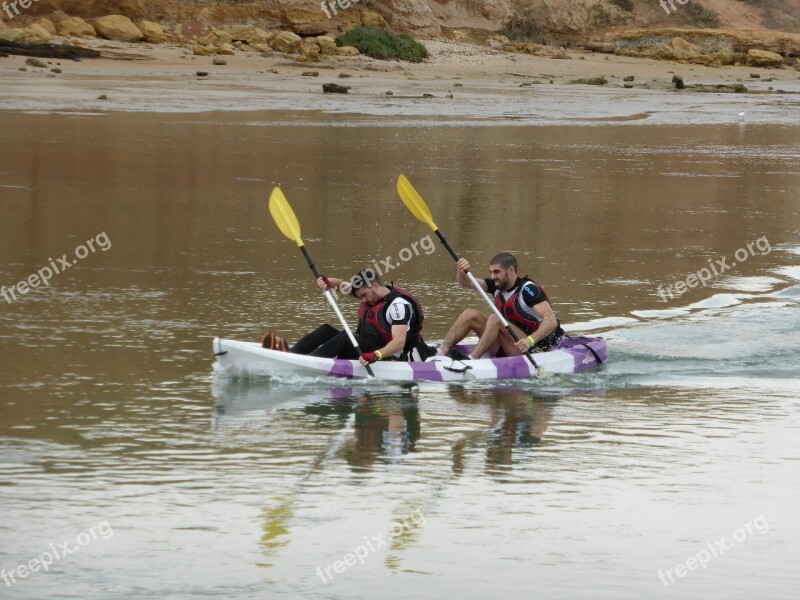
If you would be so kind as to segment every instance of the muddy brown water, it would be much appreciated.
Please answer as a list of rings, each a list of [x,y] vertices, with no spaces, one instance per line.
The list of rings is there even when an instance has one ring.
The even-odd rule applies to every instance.
[[[346,598],[543,593],[555,598],[788,597],[796,587],[798,468],[800,332],[800,127],[772,125],[649,125],[507,126],[292,113],[118,114],[32,114],[0,112],[0,135],[7,149],[0,164],[0,284],[7,290],[66,255],[72,266],[10,302],[1,297],[0,543],[0,567],[16,578],[0,587],[8,598],[285,597]],[[265,209],[271,187],[279,184],[297,213],[307,247],[324,273],[340,277],[387,258],[393,266],[385,277],[414,291],[426,307],[426,337],[439,340],[462,309],[482,306],[473,291],[456,288],[453,264],[426,227],[407,214],[394,189],[399,172],[407,175],[429,205],[438,226],[481,274],[494,252],[509,251],[547,288],[566,330],[607,336],[612,360],[596,373],[501,385],[399,387],[301,381],[222,381],[212,373],[211,337],[256,340],[269,328],[293,340],[321,322],[335,322],[295,246],[281,236]],[[658,293],[723,258],[726,271],[665,301]],[[68,541],[73,552],[22,578],[19,567]],[[353,323],[356,305],[344,300],[345,313]]]

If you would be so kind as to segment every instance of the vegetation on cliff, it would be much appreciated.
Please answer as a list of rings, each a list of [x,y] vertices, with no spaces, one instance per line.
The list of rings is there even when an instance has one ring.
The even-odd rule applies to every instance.
[[[357,26],[336,39],[337,46],[354,46],[363,54],[376,59],[386,60],[397,59],[412,62],[419,62],[428,57],[427,49],[421,44],[406,34],[393,34],[383,29],[376,27],[369,27]]]

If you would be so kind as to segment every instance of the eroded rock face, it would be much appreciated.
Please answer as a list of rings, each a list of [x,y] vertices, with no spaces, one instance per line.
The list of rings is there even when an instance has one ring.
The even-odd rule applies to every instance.
[[[196,42],[201,45],[208,46],[217,46],[223,44],[233,44],[233,37],[229,32],[221,29],[214,29],[205,35],[197,39]]]
[[[634,11],[624,11],[609,0],[384,0],[376,3],[365,0],[323,0],[303,0],[151,0],[71,0],[55,2],[33,1],[25,11],[28,17],[51,16],[54,8],[61,8],[78,17],[89,18],[112,12],[125,15],[136,21],[147,19],[163,22],[190,22],[220,26],[230,23],[243,23],[265,29],[289,29],[304,36],[339,33],[363,22],[370,25],[387,23],[392,29],[421,36],[459,29],[481,30],[489,33],[501,31],[510,16],[528,10],[544,31],[560,34],[590,35],[609,26],[664,27],[664,12],[656,6],[658,0],[631,0]],[[706,7],[719,12],[723,26],[739,30],[750,29],[754,35],[760,35],[759,28],[764,25],[759,7],[768,2],[740,2],[708,0]],[[797,15],[797,0],[768,0],[773,12],[789,15]],[[786,54],[783,50],[764,44],[749,47]],[[187,38],[199,33],[192,30]]]
[[[357,56],[361,53],[356,47],[352,46],[342,46],[337,48],[335,53],[339,56],[343,56],[348,57]]]
[[[251,46],[255,44],[268,44],[273,36],[272,36],[260,28],[244,25],[233,25],[235,26],[226,27],[226,30],[230,35],[234,42],[239,41],[246,43]]]
[[[792,56],[800,53],[800,34],[766,31],[698,30],[680,30],[658,29],[654,30],[633,30],[609,33],[599,39],[591,39],[583,45],[590,50],[634,57],[670,60],[713,66],[749,63],[754,66],[778,66],[783,63],[783,56]],[[781,53],[775,52],[764,48],[773,48]]]
[[[748,62],[751,66],[766,67],[775,67],[783,65],[783,57],[779,54],[773,52],[757,49],[750,49],[748,52]]]
[[[137,42],[142,40],[144,36],[140,30],[127,16],[119,15],[108,15],[99,18],[94,21],[94,25],[95,29],[100,36],[110,40],[128,42]]]
[[[208,46],[200,44],[197,44],[192,47],[192,51],[195,56],[208,56],[216,54],[216,48],[212,46]]]
[[[302,38],[298,35],[294,33],[285,31],[278,34],[272,41],[272,46],[276,51],[284,53],[295,53],[302,42]]]
[[[701,49],[697,46],[687,41],[681,37],[674,37],[670,44],[672,52],[676,59],[685,59],[694,58],[701,55],[702,53]]]
[[[224,43],[215,45],[216,53],[220,55],[225,55],[232,56],[236,54],[235,47],[230,44]]]
[[[144,41],[150,43],[160,43],[166,40],[166,33],[160,24],[150,21],[142,20],[137,23],[137,27],[142,33]]]
[[[67,17],[59,22],[58,29],[58,34],[62,36],[81,37],[95,38],[97,34],[93,26],[83,19],[79,17]]]
[[[53,21],[47,18],[39,18],[31,24],[37,25],[48,31],[51,36],[57,35],[57,31]]]
[[[321,54],[328,56],[336,54],[336,46],[335,39],[331,36],[324,35],[326,36],[320,36],[315,39],[320,48]]]
[[[564,48],[553,46],[547,46],[533,43],[513,42],[494,44],[493,46],[503,51],[512,53],[529,54],[537,56],[545,56],[553,58],[570,58]],[[506,36],[497,36],[504,38]]]
[[[303,41],[298,48],[299,55],[306,57],[312,61],[314,61],[318,59],[320,55],[320,48],[318,44],[314,41]]]
[[[22,35],[17,38],[17,43],[26,44],[26,45],[31,44],[46,43],[50,41],[51,37],[49,32],[38,24],[32,24],[22,30]]]
[[[0,39],[7,41],[13,42],[17,42],[22,35],[22,30],[17,28],[0,28]]]

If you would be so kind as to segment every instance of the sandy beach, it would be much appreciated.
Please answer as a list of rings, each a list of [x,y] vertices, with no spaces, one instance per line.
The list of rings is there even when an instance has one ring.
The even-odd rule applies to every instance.
[[[104,58],[79,61],[47,60],[47,69],[26,65],[25,56],[0,57],[0,94],[3,110],[52,111],[129,111],[172,112],[293,110],[364,114],[376,117],[399,116],[485,121],[512,120],[529,124],[592,121],[665,123],[726,122],[736,120],[739,112],[746,111],[748,122],[794,123],[800,101],[800,74],[793,68],[711,67],[570,50],[564,59],[508,53],[469,43],[425,40],[431,58],[420,64],[376,60],[366,57],[330,57],[311,64],[297,62],[288,55],[275,52],[263,54],[237,52],[221,66],[212,65],[212,57],[197,57],[178,45],[131,44],[98,39],[85,42],[88,47],[103,51]],[[692,90],[674,90],[672,75],[679,74],[687,85],[745,84],[749,93],[698,93]],[[349,94],[322,94],[323,82],[350,86]],[[604,76],[609,83],[599,86],[570,84],[572,80]],[[632,83],[622,80],[633,75]]]

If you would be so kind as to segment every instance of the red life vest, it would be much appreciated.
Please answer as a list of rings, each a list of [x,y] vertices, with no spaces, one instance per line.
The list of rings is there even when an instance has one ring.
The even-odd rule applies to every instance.
[[[552,304],[547,293],[544,288],[533,280],[526,276],[524,277],[519,277],[513,293],[504,302],[499,289],[495,291],[495,305],[508,322],[516,325],[528,335],[537,330],[541,324],[540,321],[532,319],[522,310],[521,303],[520,292],[522,288],[526,283],[531,282],[537,285],[541,291],[545,299],[552,308]]]
[[[424,318],[424,313],[421,306],[416,298],[406,291],[396,286],[389,286],[390,292],[371,307],[365,301],[360,305],[357,332],[363,351],[370,352],[383,347],[392,340],[391,325],[386,317],[386,312],[393,301],[399,297],[408,301],[413,305],[414,313],[410,322],[403,351],[404,353],[416,347],[421,341],[421,334]]]

